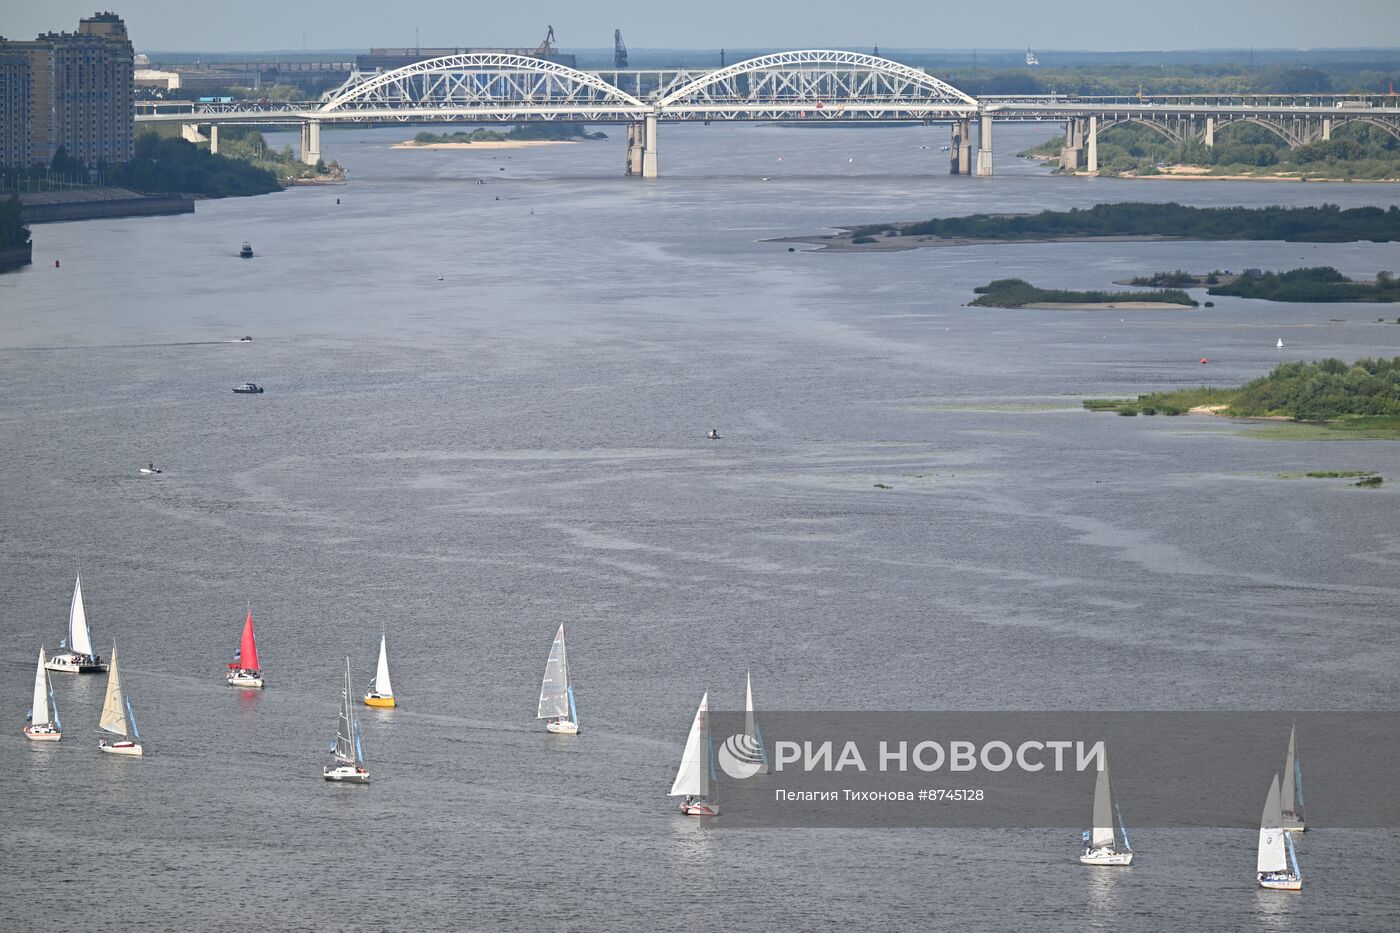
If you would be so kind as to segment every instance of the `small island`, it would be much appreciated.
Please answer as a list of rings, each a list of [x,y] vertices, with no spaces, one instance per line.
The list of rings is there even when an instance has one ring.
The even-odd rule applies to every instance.
[[[575,142],[583,140],[607,139],[607,135],[602,131],[589,133],[584,125],[576,123],[532,123],[517,126],[506,132],[483,128],[445,133],[418,132],[411,140],[396,144],[391,148],[422,149],[493,148],[514,148]]]
[[[1138,395],[1137,399],[1085,399],[1082,405],[1092,411],[1108,411],[1123,415],[1181,415],[1189,412],[1237,417],[1325,423],[1329,427],[1359,436],[1400,439],[1400,356],[1393,358],[1362,359],[1350,365],[1339,359],[1331,358],[1313,362],[1290,362],[1279,365],[1267,375],[1236,388],[1200,387]]]
[[[1279,273],[1250,269],[1238,274],[1223,273],[1219,271],[1198,275],[1181,271],[1156,273],[1150,276],[1134,278],[1125,284],[1154,287],[1206,287],[1208,295],[1253,298],[1279,302],[1302,302],[1325,303],[1348,302],[1387,303],[1400,301],[1400,282],[1390,272],[1380,271],[1372,281],[1359,281],[1348,278],[1332,266],[1298,268]]]
[[[1073,291],[1038,288],[1021,279],[1011,278],[997,280],[974,289],[979,297],[970,302],[970,306],[1006,308],[1059,309],[1144,310],[1196,307],[1198,303],[1181,289],[1161,289],[1144,292]]]
[[[1166,239],[1268,241],[1324,243],[1400,241],[1400,206],[1343,209],[1335,205],[1300,207],[1191,207],[1173,203],[1101,203],[1085,210],[1044,211],[1034,214],[976,214],[962,217],[936,218],[913,223],[864,225],[829,236],[785,238],[831,248],[849,250],[880,250],[1018,242],[1138,241]]]

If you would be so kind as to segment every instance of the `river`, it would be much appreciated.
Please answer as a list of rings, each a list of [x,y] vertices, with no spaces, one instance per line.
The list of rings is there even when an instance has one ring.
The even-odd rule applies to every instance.
[[[1137,864],[1119,873],[1079,867],[1077,833],[1054,831],[730,830],[677,815],[666,795],[701,691],[734,710],[751,668],[760,707],[780,709],[1400,709],[1400,443],[1267,439],[1267,427],[1208,418],[1120,417],[1082,411],[1079,399],[1254,379],[1282,360],[1400,354],[1396,305],[1279,305],[1225,298],[1200,311],[1017,311],[965,308],[973,287],[1004,275],[1076,290],[1158,270],[1333,265],[1353,276],[1400,269],[1397,245],[1178,242],[1008,245],[825,255],[765,240],[859,223],[1148,199],[1198,204],[1397,204],[1400,186],[1058,178],[1012,154],[1055,133],[1055,126],[997,127],[996,178],[947,176],[946,128],[848,129],[718,125],[661,127],[659,180],[623,178],[623,139],[509,151],[392,151],[405,129],[327,130],[323,154],[349,167],[349,185],[200,203],[193,215],[37,226],[33,267],[0,277],[0,682],[5,699],[1,929],[474,929],[1375,930],[1400,924],[1390,871],[1400,831],[1315,829],[1298,841],[1308,889],[1299,897],[1254,889],[1255,828],[1136,831]],[[20,735],[38,644],[58,645],[79,560],[93,635],[105,655],[114,637],[149,754],[137,762],[95,752],[104,678],[53,675],[67,736],[42,748]],[[400,709],[362,711],[373,785],[355,788],[321,782],[346,654],[367,682],[381,631],[387,631]],[[583,736],[548,737],[532,718],[545,656],[559,623],[566,623]],[[235,693],[221,679],[251,605],[268,689]],[[1378,490],[1284,474],[1358,468],[1385,476]],[[232,394],[251,379],[266,395]]]

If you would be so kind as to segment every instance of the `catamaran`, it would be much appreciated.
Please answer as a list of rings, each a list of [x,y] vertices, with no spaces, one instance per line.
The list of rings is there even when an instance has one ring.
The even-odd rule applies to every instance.
[[[116,646],[114,642],[111,656],[107,686],[99,725],[104,730],[121,738],[110,744],[104,739],[99,739],[99,748],[102,752],[130,756],[143,756],[143,750],[135,718],[129,700],[124,694],[119,677]]]
[[[396,707],[396,699],[393,689],[387,662],[386,634],[382,633],[376,674],[362,701],[367,705],[373,707],[391,708]]]
[[[1282,829],[1282,814],[1279,776],[1275,774],[1271,783],[1262,817],[1258,846],[1256,878],[1260,887],[1273,890],[1300,891],[1302,882],[1291,833]]]
[[[89,628],[87,624],[80,577],[78,573],[75,583],[70,609],[68,636],[60,645],[66,652],[49,656],[46,665],[48,670],[77,673],[95,673],[109,670],[107,664],[94,652]]]
[[[714,756],[709,727],[708,706],[708,692],[703,696],[689,732],[681,763],[669,795],[683,797],[678,809],[685,815],[706,816],[719,816],[719,807],[714,798],[717,781],[714,766]]]
[[[352,706],[352,692],[350,660],[347,656],[342,701],[335,742],[333,746],[334,764],[323,769],[323,777],[328,781],[367,784],[370,779],[363,755],[360,728]]]
[[[249,607],[239,646],[235,651],[234,660],[227,665],[226,683],[233,686],[248,688],[264,688],[264,681],[260,667],[251,611]]]
[[[1102,766],[1097,775],[1094,800],[1092,829],[1082,834],[1085,847],[1079,859],[1082,864],[1104,866],[1127,866],[1131,864],[1133,854],[1128,839],[1128,835],[1115,799],[1113,798],[1105,753]],[[1118,849],[1115,835],[1115,821],[1122,838],[1122,849]]]
[[[1296,723],[1291,727],[1283,774],[1281,776],[1281,796],[1282,828],[1289,832],[1304,832],[1306,828],[1304,812],[1303,785],[1301,771],[1301,762],[1296,749]]]
[[[537,719],[546,719],[546,730],[551,733],[573,735],[578,734],[579,728],[573,689],[570,681],[565,643],[564,626],[561,624],[556,634],[548,657],[537,708]]]
[[[52,687],[45,667],[46,653],[42,646],[38,656],[31,710],[28,724],[24,726],[23,731],[28,738],[38,741],[59,741],[61,737],[61,726]]]
[[[770,772],[770,764],[764,747],[760,728],[756,721],[753,697],[751,672],[746,672],[746,690],[745,735],[751,741],[744,744],[750,748],[757,749],[751,763],[759,766],[755,773],[766,774]]]

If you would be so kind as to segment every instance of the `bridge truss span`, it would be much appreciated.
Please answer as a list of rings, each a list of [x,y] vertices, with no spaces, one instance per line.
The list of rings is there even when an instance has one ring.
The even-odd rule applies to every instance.
[[[883,119],[923,120],[965,118],[979,110],[977,100],[920,70],[872,55],[832,50],[805,50],[762,55],[700,76],[659,96],[654,102],[658,117],[667,120],[764,120],[818,117],[833,120],[860,120]]]
[[[430,59],[380,74],[348,86],[322,104],[317,113],[323,118],[355,119],[357,112],[380,114],[390,110],[413,114],[416,119],[437,112],[457,118],[570,120],[617,121],[636,120],[651,109],[647,104],[594,75],[546,60],[504,53],[473,53]]]

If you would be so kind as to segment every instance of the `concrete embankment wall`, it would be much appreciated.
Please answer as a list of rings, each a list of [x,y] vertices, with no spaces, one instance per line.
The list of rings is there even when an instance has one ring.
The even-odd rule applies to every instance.
[[[22,209],[22,218],[25,223],[33,224],[103,218],[164,215],[190,213],[195,210],[193,197],[188,195],[160,195],[125,198],[106,198],[98,200],[68,200],[46,203],[25,202]]]

